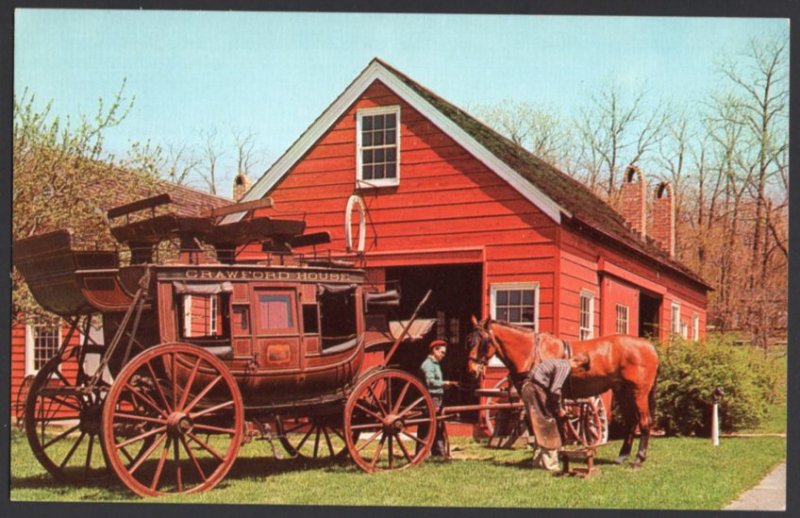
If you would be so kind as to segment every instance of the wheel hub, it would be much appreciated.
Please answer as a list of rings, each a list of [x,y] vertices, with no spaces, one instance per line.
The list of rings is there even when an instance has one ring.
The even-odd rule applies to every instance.
[[[186,413],[182,412],[172,412],[167,419],[167,430],[171,437],[175,438],[185,434],[191,431],[193,427],[192,421]]]
[[[384,433],[388,433],[395,434],[400,432],[405,429],[405,424],[402,418],[395,414],[389,414],[384,417],[382,424]]]
[[[91,435],[100,435],[101,429],[102,405],[92,404],[81,408],[80,415],[80,430]]]

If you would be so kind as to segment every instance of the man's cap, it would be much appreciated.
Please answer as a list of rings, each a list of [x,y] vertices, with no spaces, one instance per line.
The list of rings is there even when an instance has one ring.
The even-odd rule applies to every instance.
[[[433,350],[435,348],[441,346],[445,346],[445,348],[448,344],[446,341],[438,339],[433,341],[429,344],[429,350]]]

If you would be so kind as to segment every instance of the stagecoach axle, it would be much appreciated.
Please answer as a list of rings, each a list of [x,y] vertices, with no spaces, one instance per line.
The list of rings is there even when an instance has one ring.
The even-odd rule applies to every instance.
[[[445,407],[441,409],[440,414],[442,416],[463,412],[489,410],[514,409],[521,409],[525,405],[521,402],[516,402],[514,403],[501,403],[493,404],[473,405],[451,406]]]

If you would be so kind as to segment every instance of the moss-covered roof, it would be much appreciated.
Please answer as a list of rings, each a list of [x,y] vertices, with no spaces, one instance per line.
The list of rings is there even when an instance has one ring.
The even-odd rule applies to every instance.
[[[710,285],[686,266],[672,258],[649,238],[642,239],[628,225],[621,215],[580,182],[511,141],[461,109],[447,101],[384,62],[376,59],[384,67],[467,133],[479,143],[559,205],[570,212],[576,223],[585,225],[621,244],[683,275],[709,289]]]

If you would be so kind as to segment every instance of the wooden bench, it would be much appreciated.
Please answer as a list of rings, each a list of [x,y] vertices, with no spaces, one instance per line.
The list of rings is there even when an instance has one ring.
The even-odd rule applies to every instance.
[[[599,468],[594,467],[594,458],[596,454],[596,448],[591,447],[576,449],[564,449],[559,452],[559,458],[562,463],[562,468],[561,475],[577,476],[583,478],[588,478],[600,474]],[[583,460],[587,463],[585,468],[576,468],[570,469],[570,460]]]

